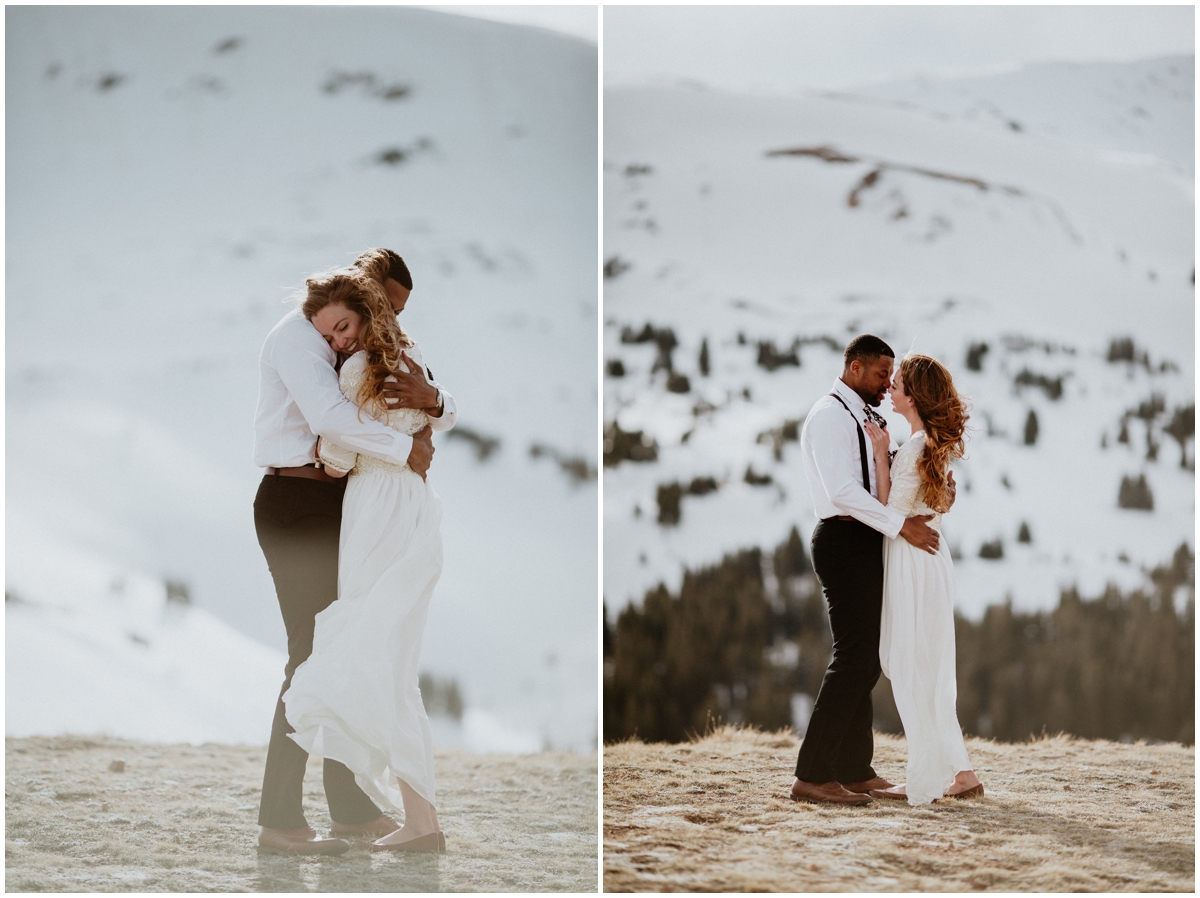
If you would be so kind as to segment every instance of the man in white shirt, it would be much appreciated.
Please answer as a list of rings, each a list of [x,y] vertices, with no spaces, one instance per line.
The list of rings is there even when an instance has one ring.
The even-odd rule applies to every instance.
[[[871,767],[873,749],[871,692],[881,673],[879,651],[883,580],[882,538],[901,536],[917,547],[936,554],[939,533],[926,525],[932,516],[908,518],[878,502],[873,453],[861,425],[868,420],[886,429],[886,421],[876,412],[890,384],[895,354],[885,342],[869,334],[853,339],[844,352],[844,371],[830,393],[816,402],[806,418],[801,437],[801,453],[818,520],[811,543],[813,565],[827,600],[834,641],[833,657],[825,675],[799,752],[791,798],[814,803],[870,804],[869,790],[890,787]]]
[[[413,470],[424,477],[432,460],[431,430],[448,430],[457,418],[453,398],[436,384],[428,370],[397,374],[395,388],[384,393],[390,408],[422,408],[430,415],[430,426],[410,437],[365,414],[343,396],[338,383],[336,351],[298,309],[288,313],[267,336],[260,357],[260,389],[256,413],[254,461],[267,470],[254,501],[255,530],[274,581],[288,639],[288,660],[269,742],[259,815],[259,851],[289,854],[341,854],[350,847],[342,838],[321,838],[307,825],[302,808],[302,785],[308,754],[292,740],[282,700],[295,670],[311,653],[316,615],[336,599],[342,498],[347,479],[326,474],[317,458],[317,439],[322,436],[352,450]],[[398,828],[356,785],[353,774],[343,764],[326,758],[323,763],[324,784],[335,836],[365,835],[376,839]],[[411,276],[401,257],[390,250],[374,250],[359,257],[387,255],[385,290],[397,314],[402,310],[412,288]]]

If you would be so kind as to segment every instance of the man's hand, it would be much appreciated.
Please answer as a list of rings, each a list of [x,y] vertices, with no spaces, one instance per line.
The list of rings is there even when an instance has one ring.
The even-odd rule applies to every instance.
[[[956,498],[956,483],[955,483],[953,471],[952,470],[947,472],[947,479],[949,494],[949,504],[947,508],[947,512],[952,507]]]
[[[409,467],[425,480],[434,453],[431,428],[428,424],[419,431],[412,435],[413,445],[407,460]]]
[[[907,518],[899,534],[916,548],[921,549],[931,554],[937,554],[940,536],[937,531],[929,527],[926,523],[932,519],[932,514]]]
[[[391,385],[382,392],[388,409],[412,408],[425,410],[431,417],[440,417],[443,411],[438,405],[438,390],[425,379],[423,369],[410,359],[403,351],[400,357],[408,369],[407,373],[399,371],[384,382]]]

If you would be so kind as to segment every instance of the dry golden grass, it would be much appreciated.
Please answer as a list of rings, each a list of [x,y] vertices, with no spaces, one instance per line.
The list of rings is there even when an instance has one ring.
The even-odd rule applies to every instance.
[[[355,850],[336,858],[259,857],[255,849],[257,807],[266,748],[239,746],[157,746],[115,739],[62,737],[6,740],[6,891],[269,891],[274,892],[595,891],[597,886],[597,832],[596,757],[551,752],[535,755],[475,755],[459,751],[438,751],[439,815],[449,843],[446,855],[387,855]],[[305,809],[311,826],[326,832],[329,824],[317,761],[310,761],[305,782]],[[124,773],[108,770],[116,758],[127,762]]]
[[[787,800],[799,743],[793,735],[725,727],[691,744],[645,744],[635,741],[607,746],[604,752],[604,889],[616,891],[1195,891],[1194,746],[1125,744],[1057,736],[1018,745],[971,738],[966,745],[987,793],[983,799],[942,802],[916,809],[901,802],[877,802],[862,808],[808,805]],[[893,781],[903,781],[906,747],[904,738],[876,734],[875,770]]]

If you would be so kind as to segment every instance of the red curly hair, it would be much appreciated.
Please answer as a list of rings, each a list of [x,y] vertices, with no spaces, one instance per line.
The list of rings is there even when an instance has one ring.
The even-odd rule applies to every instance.
[[[903,391],[914,403],[925,429],[925,447],[917,466],[922,482],[924,503],[939,514],[949,510],[950,494],[947,476],[951,459],[963,458],[965,450],[965,438],[968,406],[958,393],[947,368],[931,356],[916,354],[905,357],[900,363]]]
[[[353,266],[312,276],[306,280],[307,294],[300,310],[310,320],[325,307],[339,304],[360,316],[358,343],[367,354],[365,378],[355,399],[360,408],[374,407],[378,411],[387,412],[383,394],[385,380],[399,370],[402,351],[412,348],[413,343],[401,327],[379,280]]]

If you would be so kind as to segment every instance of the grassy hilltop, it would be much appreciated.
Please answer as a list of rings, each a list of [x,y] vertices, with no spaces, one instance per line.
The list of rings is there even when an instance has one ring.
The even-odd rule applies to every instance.
[[[786,799],[799,742],[788,732],[769,733],[725,726],[690,744],[648,744],[632,741],[607,746],[604,755],[604,887],[606,891],[1169,891],[1195,890],[1194,746],[1093,741],[1057,736],[1015,745],[970,738],[966,746],[988,793],[982,800],[944,802],[918,809],[899,802],[878,802],[862,808],[834,808],[796,803]],[[894,781],[903,781],[906,745],[902,737],[876,734],[876,770]]]

